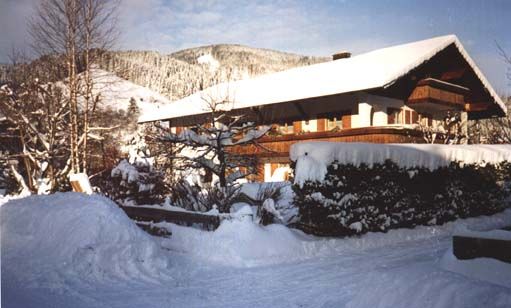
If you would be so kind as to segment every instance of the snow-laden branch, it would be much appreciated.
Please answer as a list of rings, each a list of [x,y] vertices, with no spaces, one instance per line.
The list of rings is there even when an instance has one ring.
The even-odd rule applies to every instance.
[[[175,168],[181,170],[187,168],[204,169],[217,176],[221,187],[225,187],[240,179],[256,172],[256,161],[253,157],[236,153],[235,147],[251,144],[258,145],[257,140],[261,138],[270,130],[271,126],[258,126],[255,122],[247,120],[253,118],[243,114],[232,114],[222,108],[229,102],[225,100],[218,103],[209,103],[211,115],[208,123],[200,123],[184,129],[178,133],[174,132],[170,129],[159,126],[160,135],[151,139],[171,144],[170,153],[166,157],[180,161]]]

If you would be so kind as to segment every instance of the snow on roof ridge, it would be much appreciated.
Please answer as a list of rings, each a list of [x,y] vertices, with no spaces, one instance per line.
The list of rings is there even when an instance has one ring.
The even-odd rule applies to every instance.
[[[392,46],[385,48],[372,51],[373,52],[391,49],[392,48],[401,48],[414,45],[426,43],[426,42],[441,41],[436,48],[432,49],[421,57],[422,61],[418,62],[417,61],[412,63],[403,69],[403,73],[395,78],[394,78],[384,85],[384,88],[386,88],[393,84],[396,80],[402,77],[415,68],[419,66],[425,62],[433,57],[448,46],[456,41],[457,39],[456,35],[451,34],[449,35],[441,36],[404,44]]]
[[[245,108],[260,105],[279,103],[301,99],[366,90],[374,88],[387,87],[452,44],[456,46],[459,52],[467,61],[497,104],[507,113],[507,108],[465,50],[455,34],[451,34],[383,48],[375,50],[338,61],[331,61],[305,66],[292,68],[287,70],[258,76],[254,78],[222,83],[212,86],[181,99],[173,102],[165,108],[161,108],[157,114],[146,114],[140,118],[138,122],[146,122],[207,113],[204,103],[205,98],[221,97],[222,99],[236,97],[230,108],[234,109]],[[372,74],[366,74],[366,70],[372,70]],[[279,88],[272,92],[272,88]]]

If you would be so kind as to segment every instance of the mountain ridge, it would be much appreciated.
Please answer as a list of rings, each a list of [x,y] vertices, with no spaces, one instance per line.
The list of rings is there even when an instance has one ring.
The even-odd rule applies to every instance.
[[[269,49],[256,48],[238,44],[214,44],[185,49],[167,54],[163,54],[156,51],[108,51],[101,56],[98,67],[114,73],[123,78],[162,94],[171,100],[176,100],[218,83],[250,78],[261,75],[280,71],[296,67],[314,64],[331,60],[330,58],[301,55]]]

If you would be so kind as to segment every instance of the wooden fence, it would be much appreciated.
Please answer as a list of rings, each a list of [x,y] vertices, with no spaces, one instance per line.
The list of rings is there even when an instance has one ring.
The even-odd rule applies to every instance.
[[[465,236],[455,236],[453,238],[453,253],[457,259],[464,260],[478,258],[493,258],[504,262],[511,263],[511,241],[507,240],[481,238]]]
[[[211,231],[217,229],[222,220],[236,218],[229,214],[212,214],[198,213],[186,211],[174,211],[170,210],[138,206],[119,206],[123,211],[143,229],[154,235],[165,236],[171,235],[167,232],[151,224],[151,223],[166,222],[189,226],[197,226],[205,230]]]

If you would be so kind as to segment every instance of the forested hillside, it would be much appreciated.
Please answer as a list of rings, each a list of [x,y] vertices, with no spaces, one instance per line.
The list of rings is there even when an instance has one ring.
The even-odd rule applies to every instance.
[[[166,55],[150,51],[133,51],[107,52],[102,56],[99,64],[101,68],[113,72],[121,77],[160,93],[172,100],[178,99],[217,83],[241,79],[301,66],[327,61],[330,58],[304,56],[264,49],[260,49],[237,45],[212,45],[208,46],[188,49]]]

